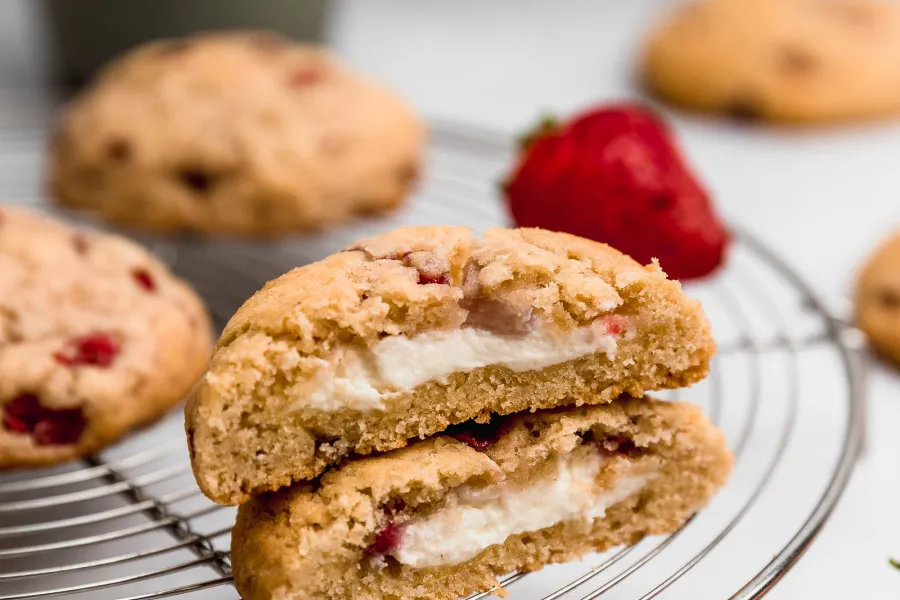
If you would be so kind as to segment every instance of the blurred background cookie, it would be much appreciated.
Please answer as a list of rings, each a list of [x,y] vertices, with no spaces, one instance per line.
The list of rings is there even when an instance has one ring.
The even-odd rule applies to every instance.
[[[160,417],[184,397],[205,366],[211,346],[211,330],[205,308],[187,285],[176,279],[144,249],[120,237],[79,230],[12,206],[0,206],[0,469],[52,464],[98,451],[136,427]]]
[[[875,349],[896,363],[900,363],[900,231],[887,239],[875,252],[864,266],[858,277],[856,296],[856,318],[858,326],[866,333],[870,342]]]
[[[53,194],[63,205],[90,210],[112,222],[158,232],[196,232],[207,235],[273,236],[319,227],[357,214],[385,211],[400,205],[418,175],[424,138],[422,125],[408,107],[391,92],[348,71],[325,51],[317,47],[297,44],[270,32],[216,33],[152,43],[134,50],[102,71],[91,87],[76,98],[63,117],[49,155],[49,183]]]
[[[684,4],[666,18],[647,40],[641,67],[644,83],[653,93],[676,104],[700,110],[729,114],[736,117],[788,122],[829,122],[900,113],[900,7],[881,0],[701,0]]]

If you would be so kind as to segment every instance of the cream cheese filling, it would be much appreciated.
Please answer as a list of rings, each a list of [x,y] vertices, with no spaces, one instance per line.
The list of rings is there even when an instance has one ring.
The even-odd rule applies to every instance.
[[[411,337],[401,335],[388,337],[380,341],[370,350],[345,349],[337,351],[327,360],[321,360],[320,372],[291,409],[312,408],[324,411],[351,409],[362,411],[383,411],[386,407],[385,401],[396,395],[431,381],[444,381],[455,372],[470,372],[479,368],[497,365],[518,372],[537,370],[600,352],[611,360],[615,358],[618,338],[634,336],[632,331],[623,331],[618,320],[613,327],[607,319],[601,318],[590,324],[562,334],[539,329],[520,336],[499,335],[485,330],[468,327],[424,333]]]
[[[456,565],[471,559],[492,545],[501,544],[510,536],[538,530],[579,519],[587,522],[604,517],[607,509],[641,490],[655,473],[622,473],[611,490],[598,491],[595,480],[605,460],[598,452],[589,452],[559,460],[554,474],[526,487],[506,490],[502,484],[487,489],[471,490],[465,487],[457,490],[458,502],[440,510],[430,516],[404,524],[398,548],[390,553],[400,563],[419,568]]]

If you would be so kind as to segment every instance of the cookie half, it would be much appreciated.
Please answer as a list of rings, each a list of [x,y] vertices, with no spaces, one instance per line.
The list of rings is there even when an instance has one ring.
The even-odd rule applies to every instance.
[[[417,179],[424,146],[424,128],[407,104],[382,86],[353,73],[323,48],[295,43],[269,32],[212,33],[150,43],[131,51],[110,65],[67,109],[60,122],[50,151],[48,177],[53,196],[66,206],[88,210],[112,222],[156,232],[267,237],[320,227],[360,214],[389,211],[402,203]]]
[[[641,75],[649,90],[672,103],[700,110],[726,114],[739,118],[798,123],[825,123],[900,114],[900,86],[896,74],[900,66],[900,10],[895,3],[878,0],[694,0],[681,5],[650,35],[643,53]]]
[[[384,455],[360,459],[322,476],[321,480],[255,498],[240,508],[232,539],[232,559],[236,586],[244,600],[377,599],[390,598],[448,600],[491,589],[503,574],[541,569],[546,564],[577,559],[587,553],[636,542],[647,535],[672,532],[706,504],[729,475],[732,459],[721,434],[690,404],[660,402],[647,399],[622,399],[607,405],[537,412],[492,422],[493,432],[478,428],[432,438]]]
[[[160,416],[184,398],[204,368],[213,342],[208,316],[199,298],[145,250],[121,237],[80,230],[21,209],[0,205],[0,469],[47,465],[96,452],[133,429]]]
[[[858,275],[855,303],[856,323],[865,333],[873,347],[895,363],[900,364],[900,231],[887,238],[868,260]]]
[[[681,387],[704,378],[715,347],[706,318],[698,302],[686,298],[679,283],[668,279],[656,264],[644,267],[606,245],[569,235],[534,229],[492,229],[479,241],[464,227],[402,228],[355,244],[346,251],[290,272],[266,285],[235,314],[223,333],[208,370],[193,393],[185,413],[195,475],[202,490],[217,503],[239,504],[255,494],[316,476],[344,456],[390,450],[468,420],[570,404],[609,402],[625,392],[640,397],[646,390]]]

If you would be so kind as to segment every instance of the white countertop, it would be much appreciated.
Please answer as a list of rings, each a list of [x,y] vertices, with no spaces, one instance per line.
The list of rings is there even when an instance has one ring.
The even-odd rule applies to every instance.
[[[376,2],[341,2],[335,13],[332,35],[334,46],[354,65],[392,84],[414,101],[424,113],[519,132],[546,111],[564,114],[598,101],[639,96],[630,78],[634,50],[645,27],[666,3],[658,1],[567,0],[550,3],[534,0],[455,1],[380,0]],[[745,127],[675,114],[673,120],[689,157],[730,221],[756,233],[789,260],[836,310],[846,314],[846,300],[856,266],[879,238],[900,222],[900,171],[895,164],[900,146],[900,121],[857,127],[799,131]],[[887,565],[890,554],[900,557],[900,439],[900,374],[878,366],[871,376],[869,446],[840,505],[808,553],[769,596],[773,598],[884,598],[900,596],[900,573]]]

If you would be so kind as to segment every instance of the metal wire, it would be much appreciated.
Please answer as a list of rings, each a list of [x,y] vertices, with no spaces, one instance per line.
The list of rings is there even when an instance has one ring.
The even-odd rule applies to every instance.
[[[846,411],[836,457],[820,493],[785,545],[767,550],[761,569],[733,582],[731,599],[761,598],[787,571],[814,539],[846,485],[864,433],[863,374],[858,338],[828,311],[790,267],[752,236],[738,231],[735,261],[716,279],[691,291],[704,295],[705,306],[719,310],[725,335],[706,386],[704,406],[715,424],[729,425],[734,410],[740,410],[739,425],[728,431],[738,473],[749,457],[753,441],[765,435],[769,451],[762,466],[754,465],[738,483],[745,492],[735,501],[711,507],[673,534],[614,551],[535,597],[522,582],[548,582],[541,574],[512,574],[499,581],[513,596],[555,600],[578,597],[593,600],[641,572],[643,588],[635,596],[647,600],[660,596],[699,566],[742,526],[789,458],[807,383],[798,364],[807,353],[828,351],[839,359],[846,388],[835,392]],[[227,547],[234,510],[212,505],[199,493],[190,475],[179,422],[175,418],[122,444],[117,458],[94,457],[61,471],[0,476],[0,600],[22,600],[58,596],[136,600],[181,596],[222,598],[224,586],[234,598]],[[417,223],[459,223],[479,230],[507,223],[494,189],[510,159],[510,148],[505,138],[492,132],[443,122],[434,124],[432,173],[407,211],[382,223],[362,222],[299,242],[258,246],[248,244],[183,242],[160,245],[179,273],[193,280],[221,325],[247,295],[290,266],[317,259],[358,237],[388,226]],[[44,123],[53,103],[44,109],[30,102],[22,126],[0,109],[0,178],[3,182],[4,155],[34,160],[34,182],[20,175],[12,189],[25,198],[38,197],[37,173]],[[779,385],[784,398],[777,427],[762,422],[768,376],[762,362],[775,357],[787,375]],[[718,517],[716,528],[686,553],[688,532],[700,531],[696,522]],[[738,390],[727,385],[726,360],[741,366],[747,383]],[[814,326],[798,334],[790,325],[796,313],[802,313]],[[774,283],[788,291],[788,300],[769,292]],[[753,319],[762,314],[771,331],[763,333]],[[485,591],[470,598],[480,600],[491,594]]]
[[[59,475],[49,476],[4,483],[0,482],[0,494],[11,494],[15,492],[23,492],[55,487],[106,476],[114,469],[125,469],[132,468],[149,463],[175,451],[174,449],[165,447],[151,449],[116,461]]]

